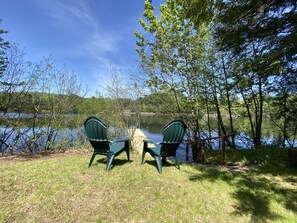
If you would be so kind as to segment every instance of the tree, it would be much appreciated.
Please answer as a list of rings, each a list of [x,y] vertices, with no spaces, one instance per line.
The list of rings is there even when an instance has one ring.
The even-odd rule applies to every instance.
[[[71,114],[77,110],[77,106],[81,101],[81,82],[74,71],[70,71],[66,66],[59,68],[55,68],[52,57],[35,63],[25,61],[25,54],[24,50],[19,49],[18,45],[12,44],[6,53],[7,61],[7,66],[2,76],[2,85],[0,85],[0,107],[2,114],[0,121],[2,127],[1,131],[0,148],[4,149],[10,148],[12,152],[19,147],[25,147],[32,152],[38,149],[55,149],[55,140],[59,131],[67,126],[67,121],[66,114]],[[24,128],[24,121],[27,122]]]
[[[217,42],[221,50],[228,51],[233,55],[234,62],[238,65],[236,70],[238,73],[234,75],[236,79],[236,86],[244,101],[249,116],[253,139],[255,146],[261,145],[261,133],[263,113],[263,104],[267,95],[278,94],[281,101],[285,95],[296,94],[295,90],[297,86],[296,77],[296,58],[297,48],[296,44],[291,44],[297,41],[297,25],[296,2],[291,0],[282,0],[276,1],[272,0],[264,1],[254,1],[236,0],[238,1],[222,2],[220,13],[218,16],[219,25],[216,30]],[[280,106],[278,109],[283,110],[284,106]],[[285,84],[281,86],[276,83],[281,83]]]
[[[19,49],[17,45],[13,44],[5,53],[5,57],[8,62],[3,73],[1,77],[0,92],[1,92],[0,99],[0,108],[3,113],[1,117],[1,126],[3,127],[1,133],[0,145],[0,149],[5,149],[9,148],[11,153],[13,153],[15,147],[18,147],[27,133],[29,132],[30,128],[21,130],[21,126],[22,114],[20,113],[24,107],[27,107],[25,99],[29,92],[32,88],[31,82],[33,77],[27,74],[25,70],[26,64],[24,60],[24,50]],[[16,140],[9,140],[10,138],[14,138]],[[12,112],[18,112],[16,113],[10,113]],[[13,114],[13,117],[10,115]]]
[[[198,75],[202,69],[199,65],[198,61],[201,57],[200,56],[199,50],[203,51],[203,47],[198,47],[202,38],[201,33],[195,30],[192,23],[186,20],[181,9],[175,1],[168,1],[160,7],[161,14],[159,20],[154,13],[154,8],[151,0],[145,1],[145,10],[143,14],[146,20],[140,19],[139,21],[146,33],[144,37],[138,30],[134,34],[139,38],[137,51],[140,57],[140,66],[144,73],[148,74],[149,78],[147,82],[151,88],[162,92],[171,94],[174,99],[175,108],[171,112],[173,116],[182,118],[183,114],[188,113],[184,111],[187,107],[193,114],[193,118],[197,120],[191,125],[198,136],[201,130],[199,122],[200,110],[198,105],[201,103],[201,93]],[[191,106],[182,106],[185,102],[184,94],[189,98],[188,103]]]
[[[205,116],[207,117],[206,121],[208,132],[208,136],[212,134],[215,129],[211,126],[210,113],[215,112],[218,118],[218,134],[226,134],[226,128],[221,113],[221,106],[219,100],[222,88],[220,84],[222,81],[221,75],[222,69],[217,63],[220,57],[214,50],[214,42],[212,37],[210,28],[211,24],[210,20],[202,22],[199,26],[195,25],[194,21],[188,18],[188,5],[182,1],[177,1],[167,0],[160,8],[161,13],[159,19],[154,13],[154,8],[151,1],[147,0],[145,3],[144,19],[140,19],[139,21],[146,33],[143,35],[138,31],[134,32],[138,39],[136,50],[140,57],[140,66],[144,73],[148,74],[148,85],[157,92],[161,92],[171,94],[174,101],[174,108],[169,110],[173,117],[177,117],[186,120],[193,133],[190,137],[196,139],[201,137],[206,134],[204,123]]]
[[[280,65],[285,68],[290,68],[296,61],[297,45],[293,44],[297,39],[297,26],[296,21],[297,17],[296,10],[296,1],[290,0],[267,0],[263,1],[259,0],[255,1],[236,0],[238,1],[222,2],[221,7],[221,12],[218,17],[220,24],[217,28],[217,33],[218,43],[224,50],[230,50],[235,54],[242,54],[247,57],[257,53],[262,53],[260,58],[254,58],[253,63],[257,70],[264,70],[268,73],[275,74],[273,73],[279,74]]]
[[[292,43],[297,42],[297,24],[296,1],[292,0],[245,0],[223,1],[187,0],[181,2],[186,12],[188,18],[198,27],[205,21],[212,21],[212,29],[215,33],[214,37],[218,48],[225,55],[227,64],[232,64],[233,68],[228,70],[230,70],[233,81],[234,90],[240,95],[244,101],[247,112],[249,118],[253,141],[256,147],[261,145],[261,137],[262,121],[264,113],[263,109],[263,105],[266,98],[275,95],[279,95],[274,99],[280,102],[284,99],[296,94],[297,83],[296,66],[296,59],[297,45]],[[286,110],[284,103],[279,103],[280,107],[275,108],[279,110],[278,114]],[[287,114],[282,114],[283,121]]]
[[[4,40],[1,36],[1,35],[6,33],[9,32],[2,29],[0,29],[0,79],[2,76],[4,71],[7,66],[8,61],[7,60],[6,56],[5,55],[6,50],[9,48],[9,42],[5,41]],[[0,25],[2,21],[0,18]]]

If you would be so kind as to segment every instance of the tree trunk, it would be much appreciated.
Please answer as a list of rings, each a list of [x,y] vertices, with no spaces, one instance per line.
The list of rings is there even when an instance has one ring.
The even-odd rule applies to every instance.
[[[230,124],[231,133],[233,134],[235,133],[234,130],[233,124],[232,111],[231,109],[232,107],[230,99],[229,86],[228,87],[227,73],[225,65],[224,59],[222,56],[222,62],[224,75],[225,81],[226,94],[227,94],[228,109]],[[236,138],[232,137],[232,147],[235,148],[235,139]]]

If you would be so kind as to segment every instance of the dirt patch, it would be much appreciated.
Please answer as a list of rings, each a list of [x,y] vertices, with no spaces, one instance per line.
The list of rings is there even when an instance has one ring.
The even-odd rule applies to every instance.
[[[69,149],[71,150],[55,151],[43,151],[31,153],[27,152],[22,152],[14,155],[10,155],[10,154],[0,156],[0,162],[3,161],[8,161],[6,162],[13,161],[27,161],[37,159],[46,159],[56,157],[64,156],[81,155],[88,154],[92,153],[93,150],[89,149],[77,149],[73,150]]]
[[[206,166],[215,168],[219,168],[218,167],[227,169],[228,171],[235,172],[244,172],[256,169],[261,165],[255,164],[243,165],[239,163],[235,163],[237,162],[233,163],[227,163],[226,165],[210,164],[206,164]]]
[[[228,164],[226,167],[229,171],[238,172],[243,172],[253,170],[258,168],[260,166],[256,164],[243,165],[236,163],[230,163],[232,164]]]

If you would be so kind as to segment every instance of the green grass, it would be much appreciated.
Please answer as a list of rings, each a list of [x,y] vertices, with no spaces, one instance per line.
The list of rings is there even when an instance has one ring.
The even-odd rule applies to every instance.
[[[278,161],[270,163],[264,162],[256,169],[241,171],[231,171],[227,168],[222,166],[211,167],[204,165],[196,165],[183,163],[179,171],[170,161],[163,166],[163,174],[159,175],[154,161],[147,155],[145,164],[140,166],[140,155],[132,153],[132,162],[127,164],[125,154],[117,157],[110,172],[105,172],[105,157],[97,156],[91,167],[87,167],[91,153],[85,154],[72,154],[68,153],[49,158],[27,159],[0,159],[0,222],[204,222],[296,222],[297,216],[297,169],[291,168]],[[251,154],[228,152],[228,159],[245,160],[253,159]]]

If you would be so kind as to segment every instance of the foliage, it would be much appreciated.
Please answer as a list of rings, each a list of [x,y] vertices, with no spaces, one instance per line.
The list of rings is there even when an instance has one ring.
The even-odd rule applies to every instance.
[[[77,95],[81,94],[81,86],[75,73],[71,71],[65,66],[61,68],[55,68],[51,58],[45,59],[37,63],[26,62],[24,56],[24,50],[20,50],[17,45],[11,45],[10,49],[6,52],[6,56],[9,62],[2,77],[2,83],[6,83],[0,86],[0,107],[2,112],[1,119],[2,134],[0,144],[1,151],[5,150],[9,148],[12,152],[19,149],[20,144],[26,145],[26,149],[32,152],[35,150],[44,149],[46,150],[55,149],[54,145],[61,129],[68,125],[65,115],[78,112],[78,106],[81,101],[81,97]],[[29,125],[24,126],[24,120],[30,118]]]
[[[285,147],[287,143],[290,147],[294,147],[294,143],[296,139],[297,133],[297,124],[296,120],[297,114],[297,110],[296,106],[297,102],[297,95],[289,95],[286,93],[282,94],[280,94],[275,97],[270,97],[269,100],[269,107],[270,111],[271,119],[278,128],[283,134],[282,146]]]
[[[142,111],[151,112],[155,112],[153,113],[160,114],[165,113],[169,111],[174,111],[175,108],[174,103],[174,99],[172,95],[172,94],[164,92],[156,92],[158,93],[153,93],[149,95],[147,95],[143,97],[138,99],[140,101],[141,105]]]
[[[296,32],[297,28],[296,23],[296,5],[294,1],[287,0],[273,1],[240,1],[233,1],[221,2],[218,14],[216,20],[218,25],[216,28],[216,39],[220,49],[228,52],[232,55],[237,74],[234,74],[236,81],[237,88],[243,97],[250,120],[251,127],[253,134],[255,145],[260,145],[263,110],[263,104],[267,95],[279,94],[278,100],[291,94],[296,94],[297,81],[296,78],[296,56],[297,49],[295,45],[291,43],[297,40]],[[279,106],[279,111],[284,110],[285,106]],[[284,131],[284,136],[286,140],[286,134]]]
[[[239,0],[237,1],[223,2],[221,6],[221,12],[218,19],[220,23],[217,30],[217,34],[222,48],[230,50],[235,54],[240,54],[246,58],[252,56],[252,63],[257,72],[261,72],[272,75],[279,74],[281,68],[286,70],[288,75],[292,77],[296,71],[293,64],[296,63],[296,55],[297,49],[295,44],[290,44],[297,40],[296,31],[297,31],[296,18],[296,6],[295,2],[290,0],[268,1],[243,1]],[[252,55],[259,54],[255,57]]]
[[[8,62],[6,57],[5,56],[5,52],[9,47],[9,42],[5,41],[4,40],[1,36],[3,34],[7,33],[8,31],[1,29],[0,30],[0,78],[2,77],[3,73],[4,72]],[[0,25],[2,21],[0,18]],[[2,81],[0,81],[0,84],[2,84]]]
[[[232,97],[236,101],[235,95],[230,90],[230,78],[224,66],[224,61],[219,53],[215,51],[214,38],[213,40],[210,20],[204,21],[198,26],[189,18],[187,9],[191,6],[181,1],[175,1],[167,0],[164,4],[160,5],[160,18],[157,17],[151,1],[145,1],[145,9],[143,15],[145,19],[140,19],[139,22],[142,26],[145,34],[135,30],[135,34],[138,39],[137,43],[138,47],[136,50],[140,57],[140,67],[149,77],[147,81],[149,86],[154,90],[163,94],[172,95],[167,99],[172,105],[167,107],[167,111],[174,117],[181,118],[186,121],[190,129],[188,137],[194,139],[207,135],[209,136],[215,132],[220,135],[226,135],[229,131],[234,132],[232,117],[231,102]],[[212,128],[210,119],[214,114],[217,118],[217,128]],[[228,122],[224,121],[222,111],[229,113],[229,118]],[[203,122],[207,123],[207,131],[203,127]],[[227,105],[228,110],[223,109]]]
[[[274,103],[278,103],[279,107],[270,108],[275,111],[272,118],[283,123],[279,126],[283,133],[284,143],[288,141],[288,131],[293,125],[293,139],[296,135],[296,103],[289,98],[295,98],[297,86],[296,63],[296,47],[293,43],[296,39],[296,6],[294,1],[287,0],[273,1],[213,1],[197,0],[175,1],[168,0],[160,6],[160,17],[156,13],[151,1],[145,1],[144,19],[138,20],[145,32],[136,31],[138,51],[142,71],[148,75],[148,84],[153,90],[172,94],[175,99],[175,108],[171,115],[181,117],[187,121],[195,137],[200,137],[203,132],[201,128],[201,122],[209,122],[210,118],[213,113],[217,116],[218,128],[215,130],[208,126],[208,133],[210,136],[214,130],[220,135],[236,131],[233,125],[234,111],[245,109],[244,113],[249,119],[250,136],[255,146],[259,147],[262,143],[262,124],[264,115],[269,113],[269,107],[268,98],[275,96]],[[224,113],[228,115],[227,119],[223,117]],[[243,103],[238,103],[241,99]],[[289,102],[293,102],[292,107]]]

